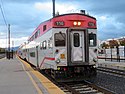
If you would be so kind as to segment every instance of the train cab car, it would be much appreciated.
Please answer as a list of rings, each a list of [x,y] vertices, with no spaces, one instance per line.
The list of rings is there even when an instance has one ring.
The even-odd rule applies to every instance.
[[[25,55],[28,62],[29,62],[41,70],[44,70],[51,74],[52,77],[58,81],[83,80],[84,78],[88,78],[96,76],[96,72],[97,54],[97,33],[96,18],[93,17],[82,13],[70,13],[72,14],[67,14],[55,16],[55,17],[40,24],[35,30],[30,37],[29,36],[28,42],[23,48],[22,54],[25,51]]]

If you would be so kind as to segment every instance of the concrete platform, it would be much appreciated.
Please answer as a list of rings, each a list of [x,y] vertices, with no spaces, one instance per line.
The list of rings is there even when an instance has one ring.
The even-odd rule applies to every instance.
[[[125,70],[125,62],[123,60],[122,62],[114,61],[106,60],[105,62],[105,59],[98,59],[98,66],[103,67],[112,68],[121,70]]]
[[[5,58],[4,59],[0,59],[0,94],[63,94],[65,93],[61,90],[55,85],[45,77],[38,72],[39,71],[33,70],[27,63],[20,61],[18,58],[14,57],[16,58],[12,59],[9,60]]]

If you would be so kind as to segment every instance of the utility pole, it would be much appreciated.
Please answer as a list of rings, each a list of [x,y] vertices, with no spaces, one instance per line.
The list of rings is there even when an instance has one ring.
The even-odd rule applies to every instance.
[[[10,24],[8,24],[8,59],[10,59]]]
[[[12,41],[12,58],[13,60],[14,50],[14,41]]]
[[[52,0],[53,4],[53,17],[55,17],[55,0]]]

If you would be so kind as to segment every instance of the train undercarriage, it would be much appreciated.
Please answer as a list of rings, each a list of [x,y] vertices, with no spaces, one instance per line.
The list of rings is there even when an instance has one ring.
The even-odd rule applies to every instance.
[[[78,81],[82,81],[88,79],[95,78],[97,74],[96,69],[94,66],[95,65],[83,65],[69,66],[59,66],[58,65],[57,70],[51,69],[40,69],[35,66],[29,62],[25,59],[22,59],[25,61],[31,65],[31,66],[39,71],[48,75],[50,76],[48,77],[52,76],[51,77],[58,82],[67,82]]]
[[[83,66],[77,66],[63,67],[61,66],[57,68],[57,70],[50,69],[44,70],[45,72],[46,73],[50,75],[52,75],[50,76],[56,80],[56,81],[60,82],[64,82],[77,81],[81,81],[87,79],[93,78],[96,77],[96,68],[93,67],[93,65],[85,65],[87,66],[81,65]]]

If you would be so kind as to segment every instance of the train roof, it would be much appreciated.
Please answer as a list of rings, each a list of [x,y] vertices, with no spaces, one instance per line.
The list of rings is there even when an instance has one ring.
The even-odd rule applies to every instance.
[[[96,18],[92,16],[86,14],[80,13],[68,13],[70,14],[66,14],[58,15],[52,18],[52,19],[58,17],[64,16],[75,15],[80,15],[89,17],[96,20]]]
[[[86,14],[80,13],[70,13],[68,14],[63,14],[54,16],[56,17],[51,18],[48,20],[44,21],[39,24],[40,25],[53,19],[54,18],[65,16],[74,15],[79,15],[88,17],[93,19],[96,20],[96,18],[92,16]]]
[[[37,31],[40,30],[40,33],[39,36],[41,34],[41,30],[39,29],[42,29],[44,32],[45,34],[45,32],[53,27],[56,27],[54,23],[56,21],[60,21],[58,20],[62,21],[66,21],[66,20],[70,21],[74,21],[78,19],[79,17],[79,21],[84,21],[85,19],[90,20],[96,21],[96,18],[92,16],[86,14],[80,13],[68,13],[70,14],[66,14],[58,15],[54,17],[39,24],[39,26],[37,27],[29,38],[30,39],[27,39],[32,41],[32,37],[33,37],[37,38],[34,36]],[[69,27],[69,25],[67,24],[64,26],[62,25],[61,27]],[[46,24],[47,25],[49,25],[47,27],[50,27],[46,29]],[[84,20],[83,18],[84,16]]]

